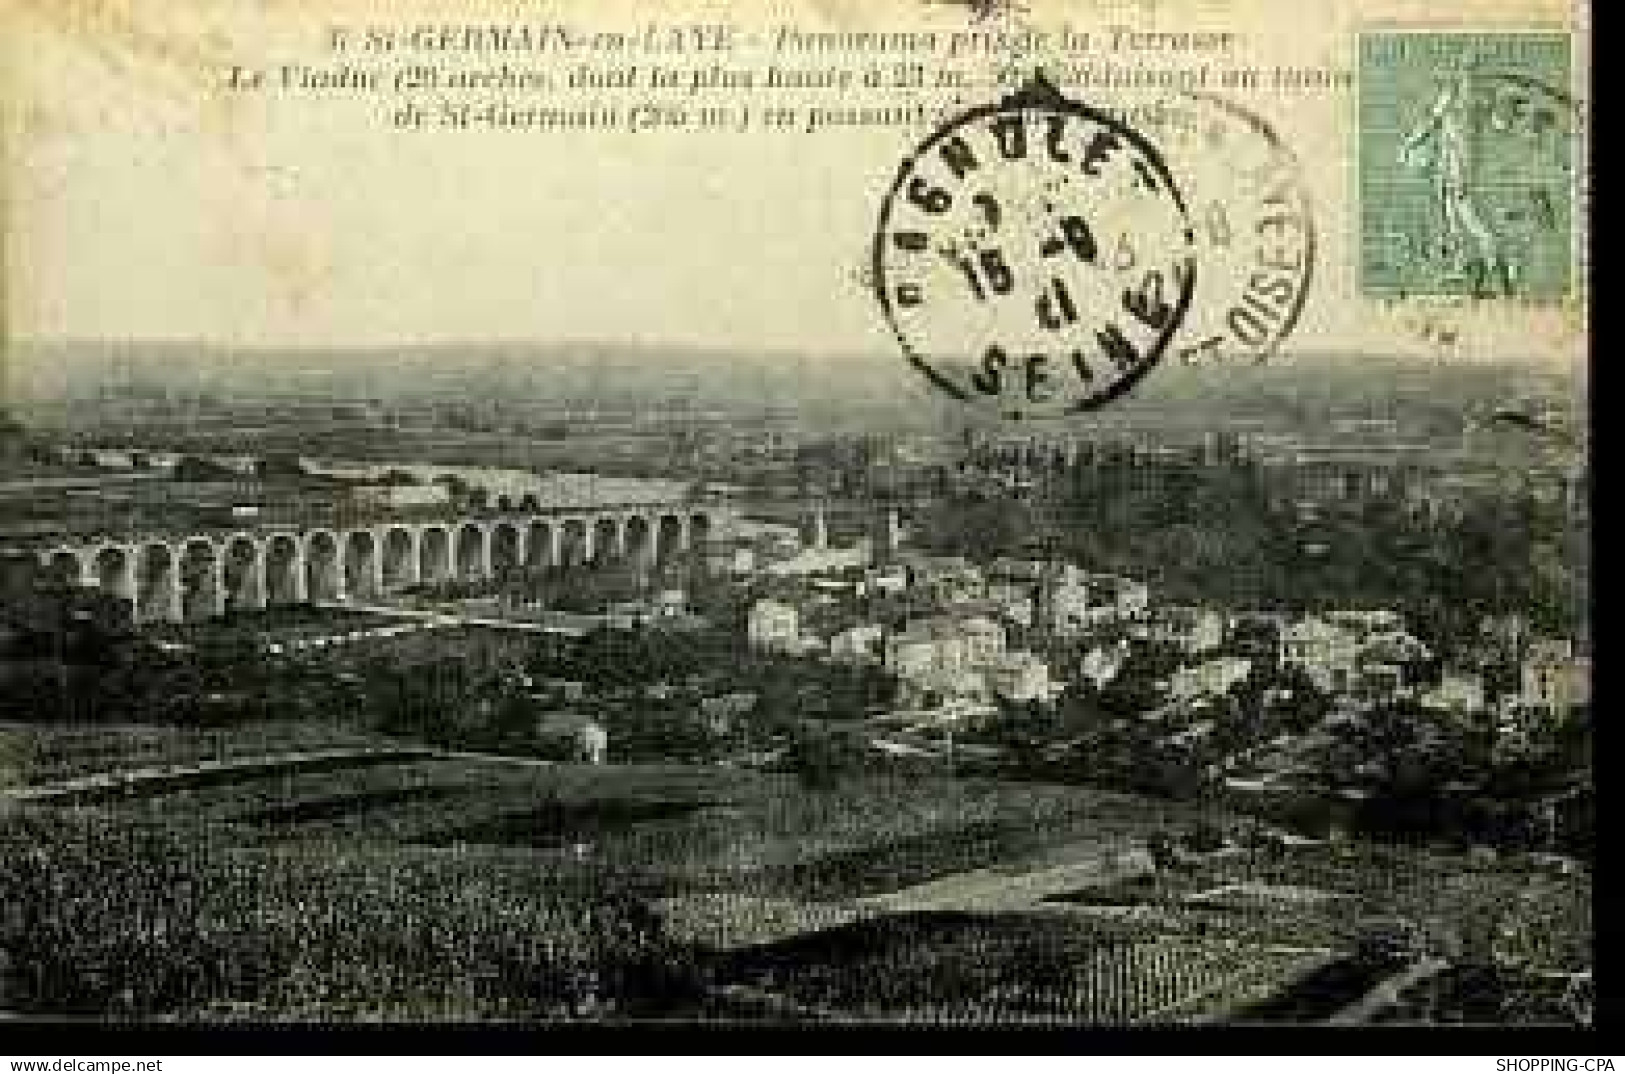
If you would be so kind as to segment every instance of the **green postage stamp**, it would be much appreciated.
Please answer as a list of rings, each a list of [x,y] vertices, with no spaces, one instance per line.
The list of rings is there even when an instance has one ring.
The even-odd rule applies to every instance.
[[[1565,33],[1382,32],[1361,33],[1359,44],[1358,147],[1361,284],[1364,294],[1380,297],[1431,296],[1512,297],[1539,301],[1563,299],[1574,283],[1577,111],[1571,93],[1571,38]]]

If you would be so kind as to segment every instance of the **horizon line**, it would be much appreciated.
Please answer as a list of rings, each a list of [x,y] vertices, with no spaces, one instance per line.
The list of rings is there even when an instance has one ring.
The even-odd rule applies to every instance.
[[[279,343],[235,342],[203,337],[15,337],[0,342],[0,353],[13,348],[188,348],[227,353],[338,353],[371,354],[398,351],[449,351],[500,348],[560,349],[572,347],[637,350],[662,350],[762,356],[779,355],[801,358],[829,358],[835,356],[872,362],[901,361],[900,356],[876,351],[838,350],[822,351],[777,344],[751,345],[678,340],[664,342],[646,339],[501,337],[389,342]],[[1163,361],[1158,367],[1203,372],[1234,372],[1274,367],[1288,368],[1301,363],[1327,363],[1362,362],[1421,369],[1504,368],[1574,377],[1581,371],[1589,371],[1589,361],[1562,365],[1533,358],[1452,356],[1440,355],[1412,357],[1390,352],[1308,350],[1279,356],[1280,360],[1231,365],[1185,366]]]

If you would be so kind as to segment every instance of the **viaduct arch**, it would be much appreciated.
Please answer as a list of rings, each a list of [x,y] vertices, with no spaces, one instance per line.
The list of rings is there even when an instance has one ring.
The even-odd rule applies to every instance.
[[[356,527],[311,527],[62,542],[36,551],[37,567],[54,581],[96,588],[131,603],[135,623],[200,621],[236,611],[307,602],[365,601],[433,581],[495,579],[520,570],[554,566],[577,567],[634,559],[650,565],[664,564],[716,533],[723,508],[674,506],[650,510],[584,511],[545,515],[521,514],[428,521],[396,521]]]

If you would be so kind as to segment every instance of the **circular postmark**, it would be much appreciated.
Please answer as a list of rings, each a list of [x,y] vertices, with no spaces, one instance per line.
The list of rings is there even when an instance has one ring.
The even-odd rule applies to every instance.
[[[1191,308],[1171,346],[1168,361],[1186,365],[1259,364],[1271,358],[1297,325],[1311,288],[1316,260],[1316,230],[1312,204],[1299,160],[1268,122],[1251,110],[1231,100],[1189,90],[1136,112],[1136,119],[1161,148],[1186,197],[1203,275]]]
[[[1555,258],[1571,263],[1571,238],[1575,230],[1572,207],[1575,178],[1575,145],[1580,112],[1569,94],[1536,77],[1520,73],[1491,71],[1478,78],[1470,125],[1474,129],[1476,157],[1485,163],[1478,191],[1491,225],[1510,252],[1504,259],[1491,259],[1495,277],[1475,282],[1499,286],[1502,296],[1539,290],[1537,265],[1541,247],[1551,246]]]
[[[1178,331],[1196,292],[1196,242],[1184,199],[1159,151],[1143,134],[1105,112],[1064,97],[1040,76],[998,103],[971,108],[934,131],[902,164],[882,206],[872,249],[872,280],[885,318],[907,358],[945,392],[1008,417],[1054,416],[1096,408],[1125,393],[1158,362]]]

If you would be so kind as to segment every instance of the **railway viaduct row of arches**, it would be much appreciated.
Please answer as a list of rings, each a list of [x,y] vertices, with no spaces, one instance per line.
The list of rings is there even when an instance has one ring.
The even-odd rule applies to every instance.
[[[711,512],[662,512],[509,517],[428,522],[394,522],[362,527],[319,527],[59,544],[38,552],[39,566],[58,581],[98,588],[131,603],[136,623],[198,621],[241,610],[308,602],[367,601],[417,585],[455,580],[483,580],[540,567],[593,565],[637,559],[654,566],[663,563],[710,537],[715,519]]]

